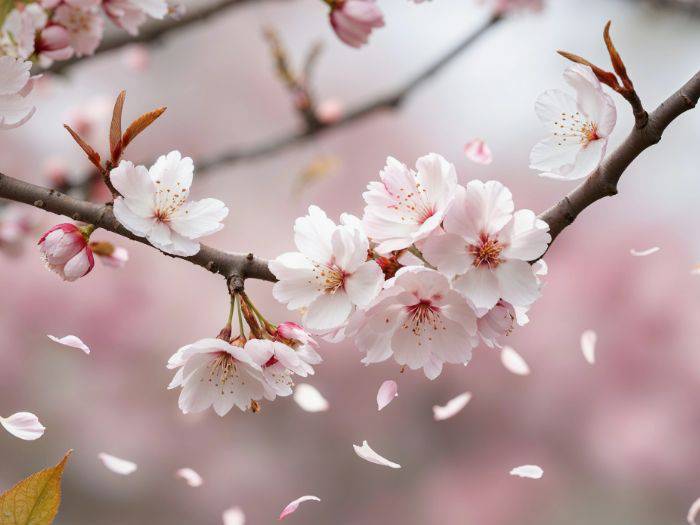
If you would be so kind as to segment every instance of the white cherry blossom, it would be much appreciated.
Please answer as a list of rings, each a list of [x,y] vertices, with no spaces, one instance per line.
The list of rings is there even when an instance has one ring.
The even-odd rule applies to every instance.
[[[31,62],[7,56],[0,56],[0,130],[12,129],[20,126],[28,121],[33,115],[36,109],[33,103],[32,92],[34,85],[34,79],[30,76]]]
[[[428,236],[439,226],[453,201],[457,184],[457,177],[455,167],[439,155],[432,153],[417,159],[415,172],[392,157],[388,157],[385,168],[380,172],[381,182],[375,181],[369,183],[368,190],[363,195],[366,205],[364,212],[363,221],[367,234],[371,239],[379,243],[376,250],[381,253],[403,249]]]
[[[300,251],[284,253],[268,264],[278,281],[273,288],[273,296],[292,310],[306,308],[303,321],[306,328],[316,332],[324,332],[343,326],[356,306],[365,307],[374,299],[381,288],[384,279],[380,266],[373,261],[367,261],[369,242],[357,218],[347,214],[341,215],[341,225],[336,225],[319,207],[311,206],[307,215],[297,219],[294,226],[296,247]]]
[[[616,123],[616,109],[612,98],[604,92],[601,84],[589,66],[574,64],[564,72],[565,81],[576,91],[576,98],[561,90],[549,90],[538,97],[535,106],[535,111],[550,135],[535,145],[530,154],[530,167],[542,171],[542,176],[560,179],[572,180],[586,177],[597,168],[604,157],[609,137]]]
[[[182,158],[178,151],[173,151],[168,154],[160,157],[150,169],[123,160],[119,165],[111,171],[110,180],[121,196],[116,198],[114,204],[114,213],[119,222],[135,235],[147,238],[152,245],[166,253],[182,256],[192,256],[200,250],[199,238],[217,232],[223,228],[222,220],[228,215],[228,208],[218,199],[208,198],[196,201],[187,201],[193,177],[193,163],[189,157]]]
[[[440,375],[444,362],[467,364],[471,358],[471,352],[476,343],[476,315],[467,300],[462,295],[451,289],[449,281],[442,273],[425,267],[412,266],[400,269],[394,278],[388,281],[384,290],[367,310],[357,312],[347,327],[347,335],[355,338],[356,346],[366,355],[361,362],[368,364],[380,362],[392,357],[398,364],[407,366],[411,369],[422,369],[430,380]]]
[[[478,310],[491,309],[502,299],[512,305],[528,306],[539,297],[540,282],[528,261],[536,259],[544,253],[551,238],[548,225],[529,210],[519,210],[514,213],[514,205],[510,191],[500,183],[495,181],[483,182],[474,179],[465,188],[459,185],[456,200],[444,220],[444,233],[432,236],[419,246],[426,259],[448,277],[456,276],[454,287],[468,298]]]

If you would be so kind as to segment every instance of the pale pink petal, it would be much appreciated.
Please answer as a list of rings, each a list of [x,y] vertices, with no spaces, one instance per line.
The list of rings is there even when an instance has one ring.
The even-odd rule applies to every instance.
[[[182,479],[191,487],[199,487],[203,484],[203,480],[201,476],[197,472],[190,468],[183,468],[176,471],[176,476]]]
[[[379,389],[377,395],[377,400],[378,410],[381,411],[385,407],[396,397],[398,397],[398,387],[396,382],[392,380],[387,380],[382,383]]]
[[[493,161],[492,153],[488,145],[482,139],[474,139],[466,144],[464,148],[465,153],[468,159],[478,164],[488,165]]]
[[[653,247],[646,249],[642,250],[632,249],[630,251],[631,255],[640,257],[645,256],[647,256],[655,253],[659,251],[661,247],[655,246],[657,247]]]
[[[536,465],[524,465],[512,469],[510,472],[511,475],[522,477],[522,478],[539,479],[543,476],[543,469]]]
[[[396,469],[402,468],[400,467],[402,466],[389,460],[376,453],[368,444],[368,442],[364,439],[362,446],[353,445],[356,454],[361,458],[369,462],[383,466],[385,466]]]
[[[445,406],[439,406],[437,405],[433,406],[433,413],[435,421],[441,421],[452,417],[458,413],[468,404],[472,397],[471,392],[465,392],[448,401]]]
[[[46,336],[53,341],[63,345],[67,346],[81,350],[86,354],[90,355],[90,350],[88,346],[83,343],[78,337],[73,335],[69,335],[59,338],[55,336],[51,335]]]
[[[223,525],[245,525],[245,516],[242,510],[238,507],[232,507],[223,512]]]
[[[28,412],[20,412],[12,415],[7,418],[0,417],[0,424],[11,434],[20,439],[31,441],[39,438],[44,434],[45,428],[40,422],[37,416]]]
[[[687,519],[689,525],[697,525],[696,519],[700,511],[700,497],[694,501],[690,508],[688,512]]]
[[[597,335],[595,331],[591,330],[587,330],[582,333],[580,341],[581,347],[582,352],[587,362],[592,365],[595,363],[595,350],[597,339]]]
[[[530,371],[529,367],[524,359],[512,348],[508,346],[504,346],[501,352],[501,360],[504,367],[513,374],[520,375],[528,375]]]
[[[117,474],[124,475],[129,475],[137,470],[137,464],[127,460],[116,457],[106,453],[101,453],[97,455],[107,469]]]
[[[301,503],[308,501],[322,501],[318,497],[311,495],[305,495],[289,503],[283,510],[280,515],[278,519],[281,520],[290,514],[294,513],[297,509]]]
[[[318,412],[327,411],[329,408],[329,403],[316,388],[308,384],[301,383],[296,386],[293,397],[295,402],[304,410],[308,412]]]

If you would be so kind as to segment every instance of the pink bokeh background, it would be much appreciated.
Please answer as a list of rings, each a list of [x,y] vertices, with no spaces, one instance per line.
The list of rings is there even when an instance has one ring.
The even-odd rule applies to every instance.
[[[225,508],[240,505],[251,524],[270,524],[291,499],[315,493],[323,502],[303,504],[288,523],[355,525],[653,524],[682,522],[690,503],[700,495],[700,412],[696,406],[700,390],[700,277],[690,271],[700,260],[697,220],[699,116],[691,112],[674,122],[661,143],[647,152],[626,172],[617,197],[595,204],[564,232],[546,258],[550,269],[543,298],[533,307],[530,324],[513,332],[508,341],[528,362],[533,373],[521,378],[503,369],[496,351],[480,347],[468,367],[449,366],[435,382],[388,362],[366,368],[350,342],[321,347],[325,361],[310,381],[332,404],[328,413],[306,414],[289,397],[264,404],[261,413],[181,415],[165,363],[176,348],[200,338],[215,336],[226,319],[228,300],[223,280],[189,264],[165,258],[146,246],[126,241],[132,260],[119,272],[98,265],[89,276],[69,286],[44,269],[30,238],[21,257],[0,256],[0,416],[23,410],[37,413],[48,430],[41,440],[26,443],[0,431],[0,491],[75,448],[64,478],[64,498],[57,525],[219,524]],[[543,210],[572,187],[571,183],[543,179],[527,168],[528,150],[543,134],[532,107],[540,91],[561,86],[564,61],[553,52],[563,48],[605,65],[601,29],[612,18],[614,38],[645,104],[651,109],[698,70],[700,18],[639,2],[616,0],[553,0],[541,14],[517,14],[491,31],[416,92],[398,112],[382,112],[270,157],[220,168],[195,178],[194,195],[221,197],[231,210],[224,230],[206,242],[220,248],[271,257],[292,248],[292,222],[314,203],[336,218],[343,211],[362,214],[362,192],[389,154],[409,163],[432,150],[455,162],[462,182],[475,178],[501,180],[513,190],[517,206]],[[443,0],[417,5],[402,1],[380,0],[388,24],[359,52],[335,40],[318,0],[270,1],[235,9],[206,24],[170,37],[152,51],[149,68],[140,73],[127,68],[122,52],[92,60],[45,84],[36,115],[24,128],[0,136],[0,170],[11,175],[42,183],[46,160],[59,156],[76,173],[86,165],[61,125],[75,108],[127,88],[126,118],[163,104],[167,114],[128,150],[128,158],[148,164],[173,148],[197,159],[287,133],[300,124],[283,87],[277,82],[261,32],[263,25],[275,26],[297,63],[314,40],[326,42],[314,86],[321,99],[338,98],[350,107],[401,84],[488,16],[486,9],[470,1]],[[299,320],[271,298],[269,283],[249,282],[249,293],[271,320]],[[468,390],[475,396],[466,408],[452,420],[433,422],[431,407]],[[493,165],[472,165],[461,152],[465,142],[479,135],[495,152]],[[333,172],[298,191],[300,174],[315,160],[326,155],[338,160]],[[108,472],[96,457],[103,451],[138,462],[139,470],[127,478]],[[363,440],[404,468],[387,469],[361,461],[351,447]],[[591,367],[582,357],[578,337],[587,328],[598,331],[597,363]],[[94,350],[90,356],[53,344],[45,335],[77,334]],[[385,378],[399,382],[399,397],[378,414],[374,396]],[[545,475],[539,482],[508,476],[510,468],[527,463],[542,465]],[[204,486],[192,489],[173,476],[181,467],[192,467],[204,477]],[[621,142],[633,119],[618,96],[619,121],[611,142]],[[659,253],[637,259],[628,250],[660,246]],[[45,229],[59,219],[36,213]]]

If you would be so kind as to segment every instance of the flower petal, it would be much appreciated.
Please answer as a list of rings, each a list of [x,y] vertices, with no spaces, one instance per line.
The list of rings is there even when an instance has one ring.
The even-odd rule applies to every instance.
[[[303,383],[301,383],[296,386],[293,397],[295,402],[304,410],[311,413],[326,411],[329,409],[329,403],[316,388],[311,385]]]
[[[289,503],[283,510],[280,515],[278,519],[281,520],[291,514],[295,512],[301,503],[308,501],[322,501],[318,497],[311,495],[305,495]]]
[[[595,331],[591,330],[585,330],[581,335],[580,343],[582,352],[587,362],[592,365],[595,363],[595,350],[597,339],[597,335]]]
[[[124,475],[129,475],[136,471],[137,467],[136,463],[110,455],[106,453],[101,453],[97,455],[107,469],[117,474]]]
[[[696,521],[697,517],[700,512],[700,497],[694,501],[690,508],[688,512],[687,519],[689,525],[697,525]]]
[[[523,465],[512,469],[510,472],[511,475],[522,477],[522,478],[539,479],[543,476],[543,469],[536,465]]]
[[[474,139],[465,144],[464,148],[465,154],[469,160],[475,163],[485,165],[491,164],[493,159],[491,150],[487,144],[481,139]]]
[[[641,250],[631,249],[630,251],[631,255],[639,257],[647,256],[655,253],[659,251],[661,247],[655,246],[657,247],[652,247],[647,249]]]
[[[203,484],[203,480],[201,476],[197,472],[190,468],[183,468],[176,471],[176,476],[184,480],[191,487],[199,487]]]
[[[28,412],[20,412],[12,415],[7,418],[0,417],[0,424],[11,434],[20,439],[30,441],[38,439],[44,434],[45,428],[40,422],[37,416]]]
[[[352,303],[361,307],[367,306],[371,301],[375,299],[381,289],[384,282],[384,275],[379,265],[373,261],[366,261],[360,265],[354,273],[345,279],[345,289],[349,298]]]
[[[222,220],[228,215],[229,211],[223,202],[217,199],[211,198],[207,198],[197,201],[192,201],[185,204],[178,209],[170,220],[170,224],[171,228],[181,235],[189,239],[194,239],[215,233],[223,228]]]
[[[228,509],[223,513],[222,517],[223,521],[223,525],[245,525],[245,515],[240,507],[233,507]]]
[[[469,402],[473,395],[469,392],[465,392],[448,401],[444,406],[439,406],[437,405],[433,406],[433,411],[434,419],[437,421],[445,420],[452,417],[462,410]]]
[[[504,346],[501,352],[501,361],[504,367],[513,374],[524,376],[530,374],[530,368],[524,359],[510,346]]]
[[[396,382],[392,380],[387,380],[382,383],[379,389],[377,395],[377,399],[378,411],[380,411],[390,403],[396,397],[398,397],[398,387]]]
[[[353,445],[356,454],[361,458],[371,463],[396,469],[401,468],[401,465],[393,462],[379,455],[369,446],[367,441],[364,439],[362,446]]]
[[[346,292],[342,290],[339,290],[334,293],[324,294],[315,299],[310,305],[304,317],[304,322],[306,327],[312,330],[319,331],[324,331],[339,327],[347,320],[352,310],[352,304]]]
[[[83,343],[81,339],[73,335],[69,335],[59,338],[52,335],[47,335],[47,337],[53,341],[63,345],[67,346],[81,350],[86,354],[90,355],[90,350],[88,346]]]

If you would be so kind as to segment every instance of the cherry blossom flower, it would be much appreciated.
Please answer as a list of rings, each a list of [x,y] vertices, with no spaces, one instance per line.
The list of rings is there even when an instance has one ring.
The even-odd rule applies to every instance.
[[[45,428],[40,422],[37,416],[28,412],[20,412],[12,415],[7,418],[0,417],[0,424],[8,432],[18,438],[24,440],[35,440],[44,435]]]
[[[200,412],[212,406],[217,414],[222,417],[228,413],[234,405],[243,411],[247,410],[253,401],[257,401],[265,397],[271,400],[275,398],[275,393],[264,378],[262,366],[266,363],[260,360],[256,361],[251,353],[238,346],[217,338],[205,338],[181,348],[169,359],[167,368],[178,370],[168,388],[182,387],[179,399],[179,407],[184,414]]]
[[[493,308],[501,298],[512,305],[527,306],[536,300],[539,295],[540,283],[529,261],[536,259],[544,253],[551,239],[548,225],[529,210],[519,210],[513,214],[514,206],[510,191],[497,181],[482,182],[475,179],[465,187],[458,187],[456,201],[444,219],[444,234],[432,236],[422,244],[421,249],[427,261],[449,277],[457,276],[453,286],[472,301],[478,310]]]
[[[81,229],[72,224],[64,223],[56,226],[47,231],[38,242],[42,256],[48,268],[66,281],[72,282],[89,273],[94,266],[94,256],[88,244],[89,236],[92,230],[91,226]]]
[[[499,300],[494,307],[490,309],[478,319],[477,324],[479,336],[486,346],[490,348],[501,348],[500,338],[509,335],[513,330],[516,324],[523,327],[529,320],[526,314],[528,307],[515,307],[503,300]]]
[[[549,90],[538,97],[535,106],[536,113],[549,132],[549,136],[535,145],[530,154],[530,167],[542,171],[541,176],[567,180],[579,179],[587,176],[596,169],[604,157],[609,137],[616,123],[616,109],[612,98],[604,92],[601,84],[589,66],[574,64],[564,72],[565,81],[576,91],[576,98],[560,90]]]
[[[105,0],[102,5],[106,13],[117,26],[125,30],[130,34],[134,36],[138,35],[139,28],[146,20],[148,16],[157,19],[163,19],[168,12],[168,3],[164,0]]]
[[[0,53],[20,59],[27,59],[31,57],[35,50],[35,40],[37,31],[45,26],[47,22],[47,14],[38,3],[30,3],[26,5],[20,4],[7,15],[0,32]]]
[[[188,202],[187,200],[193,176],[193,163],[189,157],[182,158],[178,151],[174,151],[165,156],[161,156],[149,170],[142,166],[134,166],[131,162],[122,160],[118,167],[111,171],[110,180],[121,196],[116,198],[114,204],[114,213],[119,222],[135,235],[147,238],[152,245],[166,253],[182,256],[190,256],[196,254],[200,248],[198,238],[215,233],[223,228],[221,222],[228,214],[228,210],[222,201],[211,198]]]
[[[32,101],[31,93],[34,86],[34,79],[30,77],[31,62],[17,59],[9,56],[0,56],[0,131],[18,127],[27,122],[32,116],[36,109]]]
[[[403,249],[428,236],[439,226],[453,202],[457,185],[457,177],[455,167],[439,155],[432,153],[417,159],[416,170],[412,171],[396,159],[389,157],[385,167],[380,173],[381,182],[374,181],[369,183],[368,190],[363,195],[366,205],[364,212],[363,221],[367,234],[372,240],[379,242],[376,250],[380,253]]]
[[[59,25],[50,25],[42,29],[36,43],[36,52],[41,66],[47,68],[56,60],[67,60],[73,55],[74,51],[70,44],[70,34],[67,29]]]
[[[320,208],[311,205],[308,215],[297,219],[295,223],[295,242],[298,252],[288,252],[279,256],[268,265],[278,281],[273,288],[273,296],[291,310],[307,308],[304,318],[304,325],[310,330],[320,332],[331,330],[341,326],[347,321],[355,306],[365,307],[374,299],[381,288],[384,279],[381,269],[375,262],[366,260],[369,242],[361,227],[360,221],[351,215],[343,214],[340,225],[336,225]]]
[[[125,248],[117,246],[112,246],[110,253],[99,253],[95,252],[101,262],[106,266],[117,269],[125,266],[129,259],[129,253]]]
[[[74,6],[75,2],[60,4],[56,9],[53,16],[53,21],[64,27],[69,33],[71,46],[78,57],[93,54],[100,43],[102,39],[104,28],[104,21],[95,8],[85,8]]]
[[[372,30],[384,26],[383,14],[374,0],[330,0],[331,7],[330,22],[337,36],[347,45],[358,48],[367,43]]]
[[[392,357],[400,365],[404,365],[414,370],[422,368],[427,378],[434,379],[440,375],[444,362],[467,364],[471,358],[471,351],[478,341],[476,337],[476,315],[467,301],[462,295],[451,289],[449,280],[442,274],[429,268],[412,266],[400,269],[394,278],[387,282],[383,291],[367,310],[356,313],[346,329],[347,336],[354,337],[358,349],[366,354],[361,362],[368,364],[380,362]]]

